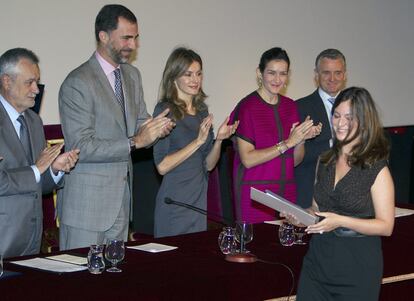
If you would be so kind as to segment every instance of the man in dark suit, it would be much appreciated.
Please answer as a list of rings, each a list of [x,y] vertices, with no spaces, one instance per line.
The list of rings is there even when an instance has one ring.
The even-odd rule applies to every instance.
[[[60,249],[68,249],[104,243],[109,239],[127,239],[131,203],[132,179],[132,164],[130,152],[137,148],[145,147],[169,133],[173,126],[171,120],[165,117],[168,113],[168,109],[155,118],[149,118],[143,96],[141,76],[139,70],[128,63],[131,55],[138,47],[138,25],[135,15],[127,8],[121,5],[106,5],[100,11],[95,20],[96,51],[89,60],[70,73],[62,84],[59,95],[59,107],[66,146],[79,148],[81,151],[78,165],[65,179],[65,187],[62,191],[58,210],[60,218]]]
[[[40,251],[42,228],[42,193],[48,193],[60,183],[64,172],[69,172],[78,159],[78,149],[59,155],[62,145],[57,145],[47,148],[43,130],[43,125],[39,116],[28,108],[32,107],[35,103],[34,99],[39,90],[37,85],[40,75],[37,56],[29,50],[21,48],[16,48],[6,51],[0,58],[0,154],[3,158],[0,162],[0,253],[7,257],[35,254]]]
[[[303,161],[295,169],[295,178],[297,182],[297,203],[302,207],[307,208],[311,206],[313,197],[313,189],[315,178],[316,167],[319,155],[330,148],[332,144],[331,117],[331,110],[335,98],[344,87],[346,82],[346,61],[344,56],[338,49],[326,49],[317,56],[315,63],[315,80],[319,87],[311,94],[297,101],[300,116],[303,121],[308,115],[316,124],[320,122],[323,124],[321,134],[313,139],[306,140],[305,145],[305,155]]]

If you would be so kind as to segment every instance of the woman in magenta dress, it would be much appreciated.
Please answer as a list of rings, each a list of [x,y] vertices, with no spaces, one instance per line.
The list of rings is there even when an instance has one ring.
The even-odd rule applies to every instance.
[[[300,119],[296,105],[294,101],[278,93],[284,88],[288,79],[290,60],[285,50],[276,47],[263,52],[257,71],[259,88],[240,101],[232,113],[231,118],[231,124],[235,119],[240,121],[236,134],[236,153],[234,161],[233,179],[234,185],[234,194],[236,206],[236,219],[254,223],[275,219],[276,214],[273,210],[250,199],[250,188],[254,187],[260,190],[270,190],[294,203],[296,202],[296,186],[294,176],[294,166],[302,161],[304,153],[304,140],[313,138],[320,133],[321,124],[314,126],[313,121],[307,118],[303,123],[299,124]]]

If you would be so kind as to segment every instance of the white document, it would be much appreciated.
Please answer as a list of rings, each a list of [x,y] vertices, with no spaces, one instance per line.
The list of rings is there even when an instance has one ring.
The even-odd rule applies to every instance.
[[[284,212],[291,215],[295,216],[298,221],[306,226],[314,224],[318,222],[319,218],[309,213],[301,207],[296,205],[292,203],[280,196],[266,189],[266,193],[259,190],[251,187],[250,195],[251,199],[252,199],[275,210],[279,212]]]
[[[283,219],[279,220],[267,221],[264,221],[264,223],[274,225],[278,225],[278,226],[282,225],[285,220]]]
[[[25,260],[13,261],[11,263],[32,268],[34,268],[53,272],[62,273],[82,271],[87,269],[87,267],[68,263],[63,262],[49,259],[36,257],[36,258],[29,259]]]
[[[414,214],[414,210],[410,209],[395,207],[395,217],[399,217],[406,216]]]
[[[57,255],[45,257],[48,259],[55,260],[68,263],[79,265],[86,265],[87,263],[87,259],[86,257],[76,256],[68,254],[60,254],[62,255]]]
[[[161,244],[155,243],[147,243],[147,244],[135,246],[129,246],[126,248],[144,251],[154,253],[162,252],[166,251],[170,251],[178,248],[178,247]]]

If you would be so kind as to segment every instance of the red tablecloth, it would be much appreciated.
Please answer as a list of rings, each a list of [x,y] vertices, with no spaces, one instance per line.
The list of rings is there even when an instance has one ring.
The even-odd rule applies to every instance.
[[[22,272],[22,275],[8,279],[0,280],[0,300],[150,300],[264,300],[288,295],[293,282],[289,272],[284,266],[259,262],[250,264],[227,263],[218,248],[217,239],[219,230],[199,233],[155,240],[141,240],[130,244],[140,244],[153,241],[179,247],[175,251],[153,254],[135,250],[127,250],[125,260],[120,266],[124,272],[117,274],[105,272],[100,275],[92,275],[86,271],[59,275],[18,266],[5,262],[5,269]],[[393,236],[383,239],[384,263],[384,277],[414,273],[413,247],[414,243],[414,216],[398,218]],[[303,257],[307,250],[307,246],[282,247],[277,240],[277,227],[265,224],[254,225],[254,241],[246,246],[260,258],[272,262],[280,262],[290,267],[294,271],[296,285]],[[411,300],[414,292],[414,280],[406,280],[382,285],[381,300]],[[78,249],[68,253],[78,253],[86,255],[88,249]]]

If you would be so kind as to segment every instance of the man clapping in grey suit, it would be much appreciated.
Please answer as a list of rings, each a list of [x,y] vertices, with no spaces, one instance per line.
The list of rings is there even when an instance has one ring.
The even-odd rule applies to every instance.
[[[35,96],[40,92],[37,85],[40,77],[37,57],[32,51],[21,48],[7,50],[0,58],[0,153],[2,157],[0,161],[0,253],[7,257],[26,255],[39,253],[40,249],[42,230],[42,193],[48,193],[60,183],[64,172],[69,172],[74,166],[78,158],[79,149],[60,154],[62,145],[57,145],[47,148],[41,119],[37,114],[28,109],[35,104]]]
[[[96,16],[95,31],[97,49],[90,59],[68,75],[61,87],[59,95],[59,106],[63,131],[66,145],[81,149],[79,163],[72,173],[65,178],[65,188],[62,192],[58,210],[61,222],[60,231],[60,249],[68,249],[105,243],[107,239],[127,239],[131,202],[132,180],[132,165],[130,153],[134,149],[148,146],[159,138],[169,134],[174,124],[170,119],[165,117],[168,113],[168,109],[155,118],[150,118],[143,97],[141,77],[139,70],[128,63],[131,55],[138,47],[138,27],[136,17],[129,9],[121,5],[105,5]]]

